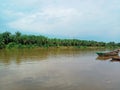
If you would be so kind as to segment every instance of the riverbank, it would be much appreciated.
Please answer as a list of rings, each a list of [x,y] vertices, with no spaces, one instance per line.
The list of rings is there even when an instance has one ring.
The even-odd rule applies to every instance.
[[[97,50],[102,49],[100,50],[104,49],[103,50],[107,49],[112,50],[119,49],[120,47],[92,47],[88,46],[90,47],[86,46],[54,46],[46,47],[40,46],[42,47],[36,46],[29,45],[31,46],[28,45],[24,46],[26,45],[21,45],[20,47],[17,45],[15,46],[3,48],[3,51],[5,49],[9,50],[22,49],[38,49],[36,50],[48,49],[52,50],[57,49],[62,49],[66,50],[73,49],[82,49],[80,50],[85,49],[91,50],[89,49],[94,50],[95,50],[99,49]],[[1,50],[2,50],[2,49],[1,48]]]

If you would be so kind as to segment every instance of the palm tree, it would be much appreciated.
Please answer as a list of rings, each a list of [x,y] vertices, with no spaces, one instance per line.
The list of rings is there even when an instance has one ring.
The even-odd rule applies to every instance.
[[[3,39],[5,44],[8,44],[10,41],[10,37],[11,33],[6,31],[6,32],[3,33],[2,36]]]

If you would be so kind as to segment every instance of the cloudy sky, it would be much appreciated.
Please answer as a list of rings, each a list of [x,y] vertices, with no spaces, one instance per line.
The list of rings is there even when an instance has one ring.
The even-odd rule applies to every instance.
[[[23,33],[34,34],[40,34],[45,35],[49,37],[64,38],[74,38],[88,40],[107,41],[113,41],[118,42],[120,38],[120,0],[0,0],[0,32],[9,31],[15,33],[13,32],[19,31]]]

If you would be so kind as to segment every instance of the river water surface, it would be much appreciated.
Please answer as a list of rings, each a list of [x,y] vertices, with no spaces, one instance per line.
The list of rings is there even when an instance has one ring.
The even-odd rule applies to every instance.
[[[120,90],[120,62],[111,61],[108,57],[106,61],[105,59],[107,58],[101,58],[99,57],[94,53],[99,50],[97,50],[69,49],[24,49],[20,50],[1,50],[0,53],[0,90]]]

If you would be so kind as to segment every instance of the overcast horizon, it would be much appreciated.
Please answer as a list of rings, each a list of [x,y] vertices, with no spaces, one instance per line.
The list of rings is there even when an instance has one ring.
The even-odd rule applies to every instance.
[[[85,40],[91,40],[108,42],[110,41],[119,42],[120,35],[120,1],[118,0],[18,0],[20,1],[14,0],[1,0],[0,3],[0,16],[1,14],[0,21],[0,32],[3,32],[8,31],[13,33],[17,31],[18,31],[24,34],[37,34],[44,35],[48,37],[59,38],[71,38]]]

